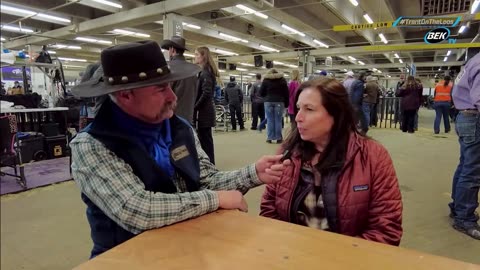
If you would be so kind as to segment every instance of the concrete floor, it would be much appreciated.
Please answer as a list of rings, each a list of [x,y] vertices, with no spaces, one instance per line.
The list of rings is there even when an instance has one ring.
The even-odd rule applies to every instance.
[[[420,131],[414,134],[404,134],[397,130],[379,129],[372,129],[369,135],[386,146],[394,160],[402,191],[404,206],[404,234],[401,246],[412,249],[474,263],[480,264],[480,242],[457,232],[450,227],[447,204],[450,200],[451,180],[458,161],[458,145],[455,134],[432,135],[433,111],[422,111],[420,118]],[[85,216],[85,208],[80,199],[78,189],[72,181],[37,189],[18,194],[1,196],[1,270],[27,269],[44,270],[69,269],[87,260],[91,246],[88,226]],[[267,135],[251,131],[222,133],[215,133],[216,157],[219,168],[225,170],[233,169],[250,163],[262,155],[275,152],[277,146],[264,143]],[[249,214],[258,215],[260,197],[264,188],[260,187],[250,191],[246,196],[249,206]]]

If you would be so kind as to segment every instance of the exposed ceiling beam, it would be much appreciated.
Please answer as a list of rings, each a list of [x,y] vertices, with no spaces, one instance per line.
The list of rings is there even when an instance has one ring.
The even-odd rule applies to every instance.
[[[243,19],[256,24],[280,34],[291,39],[304,43],[313,48],[320,47],[319,45],[313,42],[313,39],[317,39],[322,42],[327,43],[322,38],[318,37],[305,33],[305,37],[298,34],[295,34],[281,26],[283,22],[284,23],[289,26],[301,32],[306,29],[303,27],[299,27],[299,25],[307,26],[303,23],[293,24],[291,23],[287,23],[288,19],[286,18],[291,18],[291,16],[284,12],[279,10],[274,10],[268,14],[275,12],[276,17],[285,19],[281,21],[271,17],[266,20],[258,17],[253,14],[245,14],[245,12],[235,7],[230,7],[221,9],[237,16],[241,16]],[[279,15],[280,12],[283,16]]]
[[[292,5],[291,0],[287,0],[285,1],[276,1],[274,5],[280,9],[270,10],[267,14],[277,18],[281,18],[282,21],[288,24],[290,22],[294,25],[298,25],[301,30],[305,31],[315,38],[325,43],[333,42],[333,44],[340,45],[345,44],[345,38],[335,32],[329,31],[328,32],[322,31],[317,31],[320,29],[328,29],[332,27],[317,14],[312,14],[307,11],[312,2],[308,0],[294,0],[294,4],[302,5],[299,7],[289,7]],[[315,5],[321,7],[320,3],[315,3]],[[314,47],[319,47],[316,43]],[[328,42],[324,42],[325,39]]]
[[[43,33],[42,36],[30,36],[5,43],[5,47],[10,48],[15,48],[22,47],[28,44],[43,44],[48,43],[53,39],[61,38],[66,39],[71,38],[78,34],[86,35],[106,32],[117,28],[138,25],[159,20],[163,14],[185,9],[190,9],[196,6],[205,6],[211,3],[220,1],[210,0],[186,0],[184,1],[170,0],[160,2],[124,11],[83,22],[75,26],[71,25]],[[230,1],[224,0],[225,5],[231,5]]]
[[[325,70],[335,70],[352,69],[356,70],[357,69],[371,69],[375,68],[377,69],[400,68],[405,68],[407,64],[403,63],[404,64],[398,63],[389,63],[385,64],[377,64],[355,65],[334,65],[330,67],[318,67]],[[425,62],[415,63],[416,68],[417,67],[430,67],[459,66],[463,64],[463,62],[462,61],[458,61],[440,62],[442,63],[431,61],[433,62]]]
[[[339,48],[321,49],[310,50],[310,55],[315,56],[353,55],[371,54],[375,53],[380,54],[386,53],[390,53],[393,51],[417,51],[432,50],[450,48],[480,47],[480,43],[463,43],[464,41],[468,42],[470,40],[457,40],[458,44],[428,44],[422,43],[394,44],[379,46],[363,46]],[[273,53],[267,54],[262,54],[264,59],[271,60],[290,59],[302,56],[302,51],[294,51],[292,52]],[[230,61],[247,61],[253,57],[249,55],[247,56],[234,56],[228,57]]]
[[[276,48],[276,45],[256,38],[252,36],[236,32],[224,27],[218,26],[219,25],[214,26],[214,25],[195,18],[177,15],[176,17],[183,22],[190,24],[196,25],[202,27],[202,29],[196,30],[188,27],[184,27],[184,31],[188,31],[208,36],[227,41],[233,43],[242,45],[257,50],[266,51],[259,46],[262,45],[267,46],[272,48]],[[222,33],[248,41],[248,44],[240,41],[234,41],[230,38],[224,36],[220,36],[219,33]],[[285,48],[278,48],[281,49],[287,49]]]

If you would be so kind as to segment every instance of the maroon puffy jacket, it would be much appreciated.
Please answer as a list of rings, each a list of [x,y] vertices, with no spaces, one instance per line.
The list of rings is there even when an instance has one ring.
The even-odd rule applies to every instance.
[[[373,140],[362,137],[353,133],[350,138],[345,164],[336,181],[336,203],[335,208],[336,232],[345,235],[363,238],[369,240],[394,245],[399,245],[402,234],[402,204],[398,181],[392,161],[386,149],[380,144]],[[285,170],[281,180],[275,184],[268,184],[262,199],[260,215],[289,222],[291,222],[290,211],[294,200],[293,195],[299,179],[301,163],[300,158],[292,158],[293,165]]]

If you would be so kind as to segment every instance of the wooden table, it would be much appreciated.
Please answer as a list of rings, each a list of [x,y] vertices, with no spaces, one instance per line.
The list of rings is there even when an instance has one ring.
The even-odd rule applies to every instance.
[[[166,269],[170,270],[209,269],[219,270],[288,269],[303,270],[316,269],[339,270],[413,270],[418,269],[441,270],[467,270],[480,269],[480,265],[476,265],[396,247],[326,232],[261,217],[253,217],[237,211],[219,211],[211,214],[163,228],[146,232],[75,268],[77,270],[127,270]]]

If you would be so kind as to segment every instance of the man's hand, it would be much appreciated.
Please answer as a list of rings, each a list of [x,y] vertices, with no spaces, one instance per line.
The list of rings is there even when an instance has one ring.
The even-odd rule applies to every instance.
[[[216,191],[219,201],[219,208],[224,209],[237,209],[244,212],[248,212],[248,206],[241,192],[237,191]]]
[[[255,165],[256,170],[258,178],[265,184],[269,184],[277,182],[280,180],[284,170],[286,167],[291,165],[291,161],[287,159],[282,162],[279,162],[283,155],[273,155],[275,156],[269,155],[271,156],[264,156],[257,161]]]

